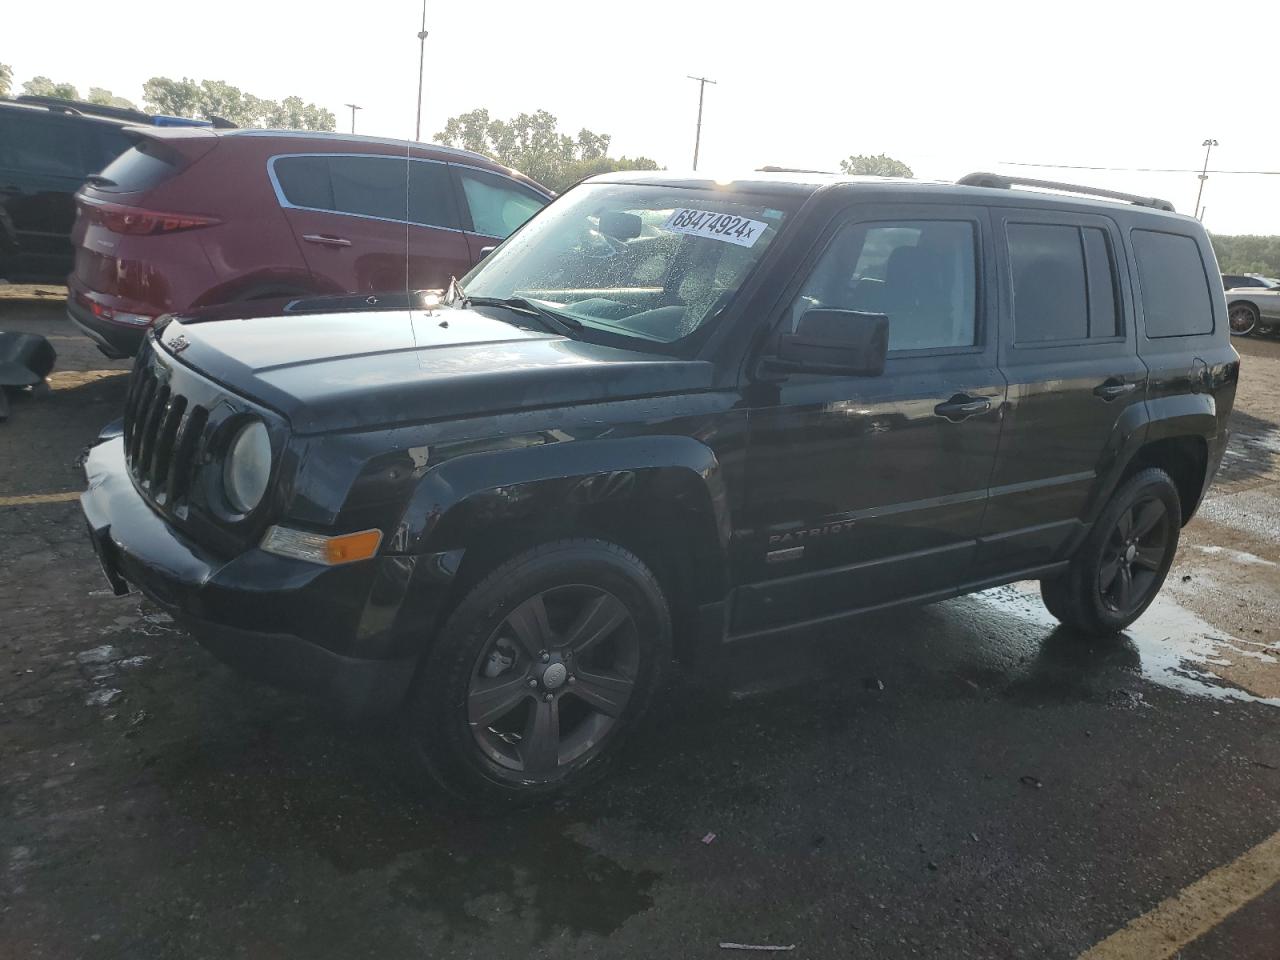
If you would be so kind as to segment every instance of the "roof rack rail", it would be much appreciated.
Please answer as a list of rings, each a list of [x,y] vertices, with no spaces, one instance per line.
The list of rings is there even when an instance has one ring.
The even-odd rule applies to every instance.
[[[149,123],[151,119],[149,115],[136,109],[97,104],[85,101],[81,101],[49,96],[24,94],[14,98],[16,102],[38,106],[43,106],[51,110],[73,115],[92,115],[141,123]]]
[[[1016,186],[1072,193],[1115,200],[1169,212],[1176,212],[1172,203],[1166,200],[1062,182],[1026,178],[986,172],[975,172],[962,177],[956,183],[960,185],[1006,189],[1010,189]]]

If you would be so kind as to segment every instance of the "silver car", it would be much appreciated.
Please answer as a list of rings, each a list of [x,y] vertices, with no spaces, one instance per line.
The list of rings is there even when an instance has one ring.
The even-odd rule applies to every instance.
[[[1280,279],[1250,275],[1235,275],[1223,274],[1223,281],[1228,307],[1229,325],[1233,336],[1243,336],[1255,333],[1270,333],[1280,327]]]

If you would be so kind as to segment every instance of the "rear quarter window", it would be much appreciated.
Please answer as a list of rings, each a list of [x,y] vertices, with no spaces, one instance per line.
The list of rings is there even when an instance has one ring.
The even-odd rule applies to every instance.
[[[1215,329],[1209,279],[1196,241],[1190,236],[1147,230],[1132,230],[1131,237],[1139,274],[1147,337],[1158,338],[1210,334]]]

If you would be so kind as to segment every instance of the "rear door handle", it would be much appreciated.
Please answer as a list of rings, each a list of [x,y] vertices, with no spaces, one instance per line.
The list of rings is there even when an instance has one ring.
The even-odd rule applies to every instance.
[[[1109,380],[1094,388],[1094,394],[1108,402],[1123,396],[1136,390],[1138,384],[1131,382],[1126,383],[1116,380]]]
[[[352,245],[351,241],[347,239],[328,235],[316,235],[305,235],[301,238],[308,242],[339,247],[348,247]]]
[[[983,397],[973,397],[963,394],[959,394],[947,401],[938,405],[934,409],[936,414],[954,422],[958,422],[967,418],[991,409],[991,399]]]

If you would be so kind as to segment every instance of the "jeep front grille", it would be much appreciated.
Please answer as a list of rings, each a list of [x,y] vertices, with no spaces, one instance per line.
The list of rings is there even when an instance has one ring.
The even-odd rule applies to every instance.
[[[170,369],[155,362],[152,345],[144,343],[132,376],[125,403],[123,422],[126,459],[130,471],[139,488],[158,506],[172,508],[186,499],[193,483],[209,414],[206,408],[194,403],[171,387]]]

